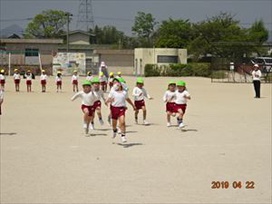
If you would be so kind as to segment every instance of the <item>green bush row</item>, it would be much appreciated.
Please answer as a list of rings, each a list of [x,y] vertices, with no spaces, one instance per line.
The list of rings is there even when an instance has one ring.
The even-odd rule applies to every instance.
[[[211,75],[210,63],[189,63],[187,64],[171,64],[168,66],[160,66],[152,64],[147,64],[145,67],[145,77],[154,76],[193,76],[210,77]]]

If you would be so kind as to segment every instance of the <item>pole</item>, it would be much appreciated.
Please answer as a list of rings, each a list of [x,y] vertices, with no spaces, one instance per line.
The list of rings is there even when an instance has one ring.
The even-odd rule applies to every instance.
[[[8,64],[9,70],[8,74],[10,77],[11,73],[11,53],[9,51],[9,66]]]

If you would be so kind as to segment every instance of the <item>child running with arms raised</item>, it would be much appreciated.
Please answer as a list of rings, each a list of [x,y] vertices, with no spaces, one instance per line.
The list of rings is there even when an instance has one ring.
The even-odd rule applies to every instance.
[[[83,89],[83,90],[76,93],[71,99],[73,101],[78,98],[81,98],[82,100],[81,109],[83,113],[83,122],[84,120],[83,126],[86,136],[89,132],[89,127],[90,123],[93,119],[94,114],[94,110],[93,106],[95,98],[94,94],[92,91],[91,82],[87,80],[85,80],[82,85]]]
[[[110,104],[110,109],[112,121],[113,134],[113,138],[115,138],[117,134],[117,122],[119,122],[119,126],[121,131],[121,138],[122,142],[126,142],[127,141],[125,133],[126,133],[125,114],[127,108],[126,105],[126,101],[132,106],[135,111],[136,109],[136,108],[131,100],[128,95],[127,91],[124,90],[123,87],[120,82],[118,82],[114,84],[114,89],[109,93],[108,98],[106,101],[107,104]]]
[[[176,114],[175,108],[176,92],[175,94],[176,88],[176,83],[172,81],[168,83],[168,90],[164,93],[163,100],[166,104],[167,121],[167,127],[170,127],[171,125],[171,116],[175,116]]]
[[[188,98],[190,101],[191,97],[189,93],[186,89],[186,83],[183,81],[178,81],[176,85],[177,85],[177,89],[175,93],[176,93],[175,106],[175,110],[178,114],[177,120],[178,122],[179,128],[183,128],[185,126],[183,122],[183,118],[187,107],[187,102]]]
[[[146,120],[147,111],[144,98],[153,99],[147,92],[145,88],[143,88],[144,84],[144,80],[141,78],[137,78],[136,85],[136,87],[134,87],[132,95],[134,96],[134,104],[136,108],[135,115],[135,121],[137,125],[138,123],[138,116],[139,110],[142,110],[143,112],[143,124],[145,125],[149,125],[149,124]]]

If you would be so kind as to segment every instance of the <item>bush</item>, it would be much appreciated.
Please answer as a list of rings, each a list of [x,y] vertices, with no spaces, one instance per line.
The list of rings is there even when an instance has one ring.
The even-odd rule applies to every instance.
[[[211,78],[216,79],[222,79],[227,78],[227,74],[226,71],[220,70],[218,71],[216,71],[212,72],[211,77]]]
[[[208,63],[190,63],[188,64],[171,64],[168,66],[164,65],[164,66],[157,67],[159,66],[152,64],[147,64],[145,67],[145,75],[146,77],[151,76],[177,76],[175,77],[184,76],[197,76],[208,77],[211,75],[210,64]]]

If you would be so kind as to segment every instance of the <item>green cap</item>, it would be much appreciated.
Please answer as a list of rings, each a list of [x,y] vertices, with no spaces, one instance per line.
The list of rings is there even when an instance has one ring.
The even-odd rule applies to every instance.
[[[82,86],[86,86],[85,85],[91,86],[91,82],[88,80],[84,80],[82,84]]]
[[[94,77],[91,81],[93,83],[100,83],[99,78],[98,77]]]
[[[126,81],[121,77],[117,79],[119,80],[118,81],[121,83],[126,83]]]
[[[138,76],[136,83],[138,83],[143,84],[144,82],[143,78],[139,77]]]
[[[186,83],[183,81],[179,81],[175,84],[178,86],[186,86]]]

